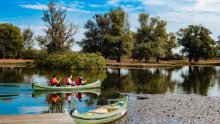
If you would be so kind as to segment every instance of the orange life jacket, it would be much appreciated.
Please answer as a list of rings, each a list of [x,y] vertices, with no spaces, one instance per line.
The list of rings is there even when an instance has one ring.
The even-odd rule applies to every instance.
[[[50,83],[50,85],[57,85],[58,84],[56,79],[55,78],[51,78]]]

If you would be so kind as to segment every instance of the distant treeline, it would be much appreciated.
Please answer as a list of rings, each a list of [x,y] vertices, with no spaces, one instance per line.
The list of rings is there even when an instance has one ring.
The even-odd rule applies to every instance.
[[[139,19],[138,17],[139,26],[136,32],[130,31],[130,25],[128,21],[128,15],[122,8],[118,7],[111,10],[103,14],[95,14],[93,19],[87,21],[84,27],[86,31],[84,33],[85,37],[80,41],[76,42],[83,48],[81,52],[88,53],[98,53],[107,59],[114,59],[120,63],[123,56],[129,56],[135,60],[148,62],[148,59],[155,58],[158,63],[160,59],[170,60],[173,59],[180,59],[184,56],[188,57],[190,62],[193,60],[197,63],[202,57],[206,60],[219,55],[219,41],[215,41],[211,37],[211,31],[201,25],[189,25],[188,27],[180,29],[177,33],[167,32],[166,26],[167,22],[159,17],[152,17],[146,13],[139,13]],[[30,28],[26,28],[21,32],[19,28],[11,24],[5,23],[0,24],[0,58],[14,58],[35,59],[37,64],[47,66],[50,64],[44,62],[54,62],[54,66],[60,66],[63,62],[66,65],[73,65],[64,60],[76,57],[76,53],[70,55],[72,45],[75,41],[73,37],[78,30],[78,27],[71,22],[67,25],[66,16],[66,10],[63,9],[64,7],[58,5],[54,0],[50,0],[47,10],[43,11],[42,21],[44,21],[46,26],[44,30],[44,35],[34,37],[34,33]],[[81,53],[77,56],[83,56],[82,58],[78,57],[81,61],[90,63],[92,60],[85,60],[91,57],[101,61],[104,60],[93,54],[90,55]],[[172,49],[182,46],[181,54],[173,54]],[[41,48],[42,52],[37,51],[33,49],[35,40]],[[41,56],[47,55],[39,61],[39,54],[43,53],[45,51],[47,52]],[[60,63],[56,63],[56,58],[63,61]],[[77,67],[83,67],[80,63]],[[84,66],[89,66],[86,63]],[[42,60],[41,64],[38,63]]]

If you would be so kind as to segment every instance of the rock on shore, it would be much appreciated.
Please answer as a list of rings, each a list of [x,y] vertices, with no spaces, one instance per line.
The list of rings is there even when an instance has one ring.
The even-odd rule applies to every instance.
[[[129,105],[127,113],[124,117],[113,123],[126,124],[181,124],[193,124],[191,123],[200,124],[215,124],[220,123],[220,97],[210,97],[197,95],[193,94],[187,95],[188,94],[178,95],[173,95],[169,94],[163,95],[139,95],[129,94]]]

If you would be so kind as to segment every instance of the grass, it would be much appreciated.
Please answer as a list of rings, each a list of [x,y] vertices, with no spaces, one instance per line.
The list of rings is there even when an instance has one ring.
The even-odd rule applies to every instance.
[[[142,61],[134,61],[131,59],[123,58],[121,63],[118,63],[114,60],[107,60],[107,66],[110,67],[117,68],[121,67],[136,68],[141,68],[158,67],[171,67],[182,66],[193,65],[197,65],[216,66],[220,65],[220,59],[213,59],[205,61],[206,60],[201,60],[197,63],[193,62],[188,62],[188,60],[187,59],[183,60],[177,60],[165,61],[161,61],[158,63],[154,61],[156,60],[151,60],[147,63],[145,63]],[[15,59],[0,59],[0,67],[27,67],[27,65],[33,62],[33,60]]]
[[[33,60],[29,60],[19,59],[0,59],[0,67],[27,67],[27,66],[31,64],[29,63],[33,63]]]
[[[120,63],[118,63],[114,60],[107,60],[107,66],[112,67],[122,67],[137,68],[141,68],[158,67],[172,67],[179,66],[196,65],[207,65],[205,66],[211,65],[215,66],[220,65],[220,60],[218,59],[213,59],[205,61],[206,60],[200,60],[200,61],[196,63],[197,62],[188,62],[188,60],[179,60],[163,61],[163,60],[157,63],[155,60],[151,60],[147,63],[145,63],[142,61],[138,62],[140,61],[134,61],[131,59],[122,59],[122,62]]]

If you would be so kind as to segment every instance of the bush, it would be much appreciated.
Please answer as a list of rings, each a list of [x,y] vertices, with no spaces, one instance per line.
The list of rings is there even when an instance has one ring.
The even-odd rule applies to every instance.
[[[22,58],[25,59],[35,59],[36,55],[37,55],[37,51],[32,49],[26,49],[28,50],[24,50],[22,53]]]
[[[48,55],[42,52],[36,57],[35,62],[35,64],[41,67],[44,67],[54,69],[68,69],[72,68],[79,69],[100,69],[105,67],[106,66],[106,62],[104,58],[100,55],[94,54],[74,53],[67,52],[65,53],[60,53]]]
[[[177,54],[172,54],[163,58],[160,59],[162,60],[183,60],[183,57],[181,55]]]

